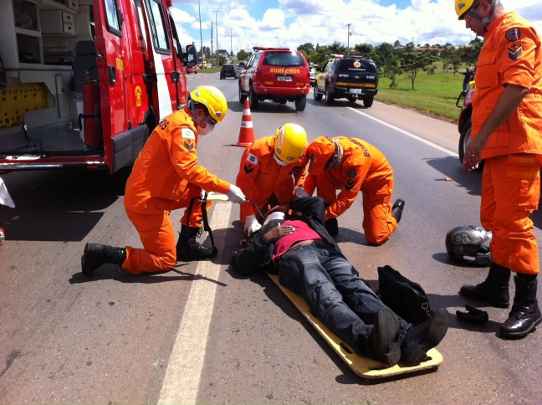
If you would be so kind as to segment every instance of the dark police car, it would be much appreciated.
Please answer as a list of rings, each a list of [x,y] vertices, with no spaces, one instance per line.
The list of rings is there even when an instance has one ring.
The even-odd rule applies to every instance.
[[[229,77],[237,78],[238,76],[237,70],[235,68],[233,64],[223,64],[220,73],[220,78],[221,80],[226,78]]]
[[[317,75],[316,84],[314,87],[314,99],[320,101],[324,98],[327,105],[337,98],[347,98],[351,103],[355,103],[357,99],[362,100],[365,107],[370,107],[373,103],[374,98],[377,93],[378,79],[377,67],[374,62],[370,59],[359,56],[351,56],[335,55],[326,65],[323,72]]]

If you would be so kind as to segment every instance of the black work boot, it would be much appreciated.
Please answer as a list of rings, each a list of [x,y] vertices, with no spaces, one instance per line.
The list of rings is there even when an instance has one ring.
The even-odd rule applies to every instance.
[[[368,340],[369,343],[370,357],[382,362],[388,366],[391,366],[399,362],[401,355],[401,346],[399,341],[400,325],[398,318],[389,308],[385,307],[378,312],[376,321]]]
[[[335,237],[337,236],[339,231],[337,218],[330,218],[325,221],[325,227],[330,236]]]
[[[81,258],[82,272],[88,277],[92,277],[97,268],[104,264],[113,264],[122,265],[126,257],[126,253],[125,249],[101,244],[91,243],[87,243],[84,249],[84,253]]]
[[[508,318],[501,327],[499,331],[499,336],[503,338],[522,338],[531,332],[535,330],[536,326],[542,322],[542,317],[537,300],[537,275],[517,274],[515,278],[516,291],[513,306]]]
[[[509,290],[510,270],[508,269],[492,263],[489,270],[486,280],[479,284],[475,285],[464,285],[458,293],[464,297],[480,301],[499,308],[507,308],[509,305]]]
[[[184,261],[194,261],[211,259],[217,256],[217,249],[198,241],[198,237],[200,237],[202,229],[201,228],[189,227],[183,224],[176,247],[177,249],[177,257]]]
[[[397,199],[394,203],[392,207],[392,216],[396,219],[397,223],[399,223],[401,219],[403,211],[405,205],[405,201],[401,199]]]
[[[431,318],[417,325],[414,325],[409,328],[401,346],[401,364],[408,366],[418,364],[426,358],[427,351],[437,346],[445,336],[448,329],[448,314],[444,309],[435,310]]]

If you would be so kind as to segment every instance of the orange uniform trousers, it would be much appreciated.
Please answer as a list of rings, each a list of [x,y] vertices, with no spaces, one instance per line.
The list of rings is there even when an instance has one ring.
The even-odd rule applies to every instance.
[[[397,221],[392,215],[392,197],[394,182],[393,175],[370,178],[366,178],[362,186],[361,191],[363,199],[363,227],[366,239],[371,245],[380,245],[387,241],[397,228]],[[316,180],[317,194],[323,198],[327,204],[332,204],[336,199],[336,190],[334,185],[326,179],[326,176],[318,176]]]
[[[159,210],[145,214],[133,211],[126,207],[127,215],[139,234],[144,249],[126,247],[126,258],[122,265],[123,269],[132,274],[151,273],[158,273],[170,271],[176,263],[176,238],[177,234],[172,223],[169,210]],[[201,188],[190,185],[187,189],[186,195],[178,208],[186,208],[181,223],[192,227],[201,226],[202,210],[200,199]]]
[[[542,155],[528,154],[513,154],[484,160],[482,184],[481,222],[485,229],[492,230],[493,236],[490,249],[492,261],[517,273],[534,274],[539,273],[539,257],[537,244],[530,215],[538,207],[540,195],[540,169],[542,161]]]

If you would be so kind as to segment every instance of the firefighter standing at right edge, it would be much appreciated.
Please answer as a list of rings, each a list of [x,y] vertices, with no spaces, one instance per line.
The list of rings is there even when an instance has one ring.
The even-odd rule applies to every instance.
[[[178,255],[183,261],[210,259],[217,253],[197,241],[197,235],[202,223],[202,209],[200,201],[202,190],[213,191],[227,194],[232,202],[237,203],[245,202],[245,196],[237,186],[219,178],[200,165],[197,158],[197,148],[198,138],[211,132],[216,124],[222,121],[227,113],[228,107],[226,99],[220,90],[212,86],[199,86],[191,92],[189,101],[184,110],[177,111],[165,118],[153,131],[138,156],[126,185],[124,204],[129,218],[138,232],[144,248],[140,249],[130,247],[122,248],[92,243],[87,243],[81,260],[83,273],[90,277],[99,266],[106,263],[116,264],[126,271],[133,274],[164,272],[171,270],[176,263]],[[176,245],[175,234],[170,215],[171,209],[186,208],[182,221],[182,228]]]
[[[500,328],[499,335],[504,338],[521,338],[532,332],[542,320],[537,300],[537,276],[539,272],[539,254],[530,214],[538,208],[540,194],[540,169],[542,162],[542,48],[540,38],[531,24],[514,12],[506,12],[498,0],[455,0],[455,7],[458,17],[465,20],[467,28],[484,37],[484,43],[478,59],[475,78],[476,90],[473,99],[472,140],[465,153],[464,166],[471,171],[482,159],[484,163],[483,169],[481,201],[481,222],[485,228],[492,231],[491,254],[492,262],[486,280],[475,286],[463,286],[460,291],[461,295],[498,307],[506,308],[509,304],[509,281],[511,272],[515,273],[515,295],[512,308],[508,318]]]

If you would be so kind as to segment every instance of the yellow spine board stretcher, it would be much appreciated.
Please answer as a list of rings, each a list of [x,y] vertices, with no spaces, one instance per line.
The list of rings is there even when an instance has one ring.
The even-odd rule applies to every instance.
[[[371,359],[363,357],[353,352],[347,345],[312,314],[309,307],[302,297],[294,293],[279,283],[278,275],[268,274],[272,281],[275,283],[320,335],[339,356],[342,360],[355,374],[364,379],[373,380],[384,379],[431,370],[436,371],[438,367],[443,361],[443,357],[438,350],[432,349],[426,353],[429,359],[415,366],[403,367],[396,365],[386,368],[383,364]]]

